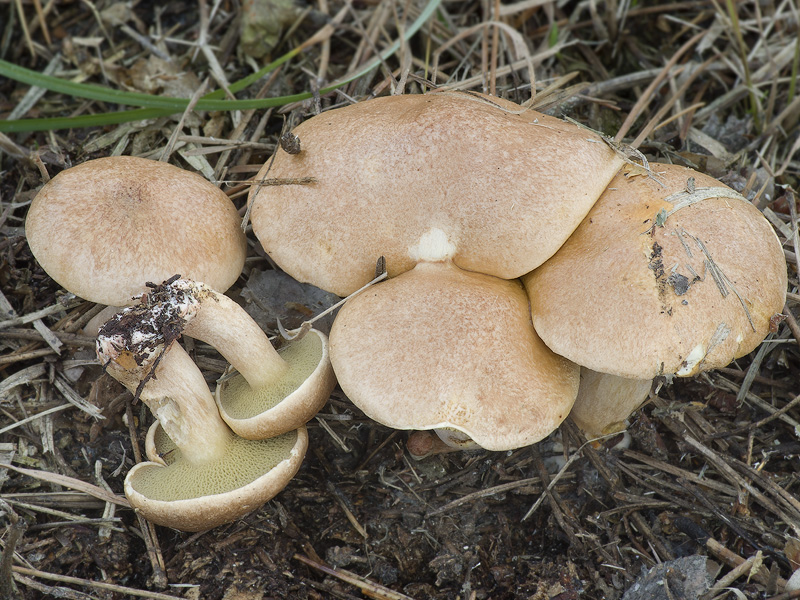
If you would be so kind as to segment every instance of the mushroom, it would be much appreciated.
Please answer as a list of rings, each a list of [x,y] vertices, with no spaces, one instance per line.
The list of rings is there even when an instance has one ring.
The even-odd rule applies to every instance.
[[[794,592],[800,590],[800,568],[795,570],[787,581],[783,591],[786,592]]]
[[[216,397],[221,418],[240,436],[250,439],[263,439],[296,429],[313,417],[327,400],[336,383],[328,356],[327,336],[313,328],[276,352],[266,335],[244,309],[231,299],[202,283],[184,279],[170,279],[150,292],[147,302],[150,306],[172,311],[176,325],[182,333],[205,342],[216,348],[238,373],[224,375],[217,387]]]
[[[293,132],[301,141],[302,152],[291,154],[280,148],[258,173],[255,182],[272,177],[284,183],[276,186],[253,184],[249,197],[253,229],[268,254],[291,276],[344,297],[370,281],[376,256],[385,256],[390,277],[413,268],[418,260],[407,252],[427,232],[440,229],[457,248],[451,260],[460,268],[508,279],[517,278],[538,266],[564,244],[623,162],[596,134],[505,100],[473,93],[449,92],[382,97],[322,113],[299,125]]]
[[[624,161],[597,136],[587,131],[504,100],[471,93],[434,93],[425,95],[380,98],[320,114],[294,129],[303,150],[292,154],[280,149],[264,166],[255,180],[278,179],[282,186],[253,185],[249,198],[253,229],[266,251],[291,276],[342,296],[352,293],[371,279],[375,257],[384,255],[391,280],[346,302],[331,332],[331,359],[343,390],[372,418],[398,428],[454,428],[488,449],[517,447],[544,437],[563,419],[577,394],[577,367],[549,353],[532,331],[526,301],[518,284],[502,281],[519,277],[542,263],[566,240]],[[481,362],[479,343],[486,336],[492,349],[514,358]],[[412,348],[416,355],[413,370],[402,369],[402,387],[393,376]],[[520,403],[521,419],[512,419],[497,398]],[[417,295],[425,289],[429,304],[423,307]],[[419,312],[428,315],[424,325],[414,319]],[[468,307],[461,295],[468,295],[475,304]],[[552,379],[538,376],[553,368]]]
[[[132,505],[151,522],[185,531],[203,531],[234,520],[258,508],[279,493],[299,470],[308,445],[308,435],[304,425],[296,430],[263,440],[248,440],[232,434],[220,460],[196,466],[183,459],[180,450],[174,449],[166,441],[162,446],[165,466],[155,462],[143,462],[134,466],[125,478],[125,493]]]
[[[417,430],[410,433],[406,442],[406,449],[410,457],[416,460],[422,460],[434,455],[473,449],[472,447],[468,448],[457,447],[444,441],[439,435],[440,428],[432,431],[424,430]],[[476,444],[474,448],[480,448]]]
[[[692,375],[700,371],[723,366],[754,349],[769,332],[771,317],[783,309],[787,285],[786,263],[781,245],[768,222],[754,206],[715,179],[681,166],[651,164],[658,181],[635,166],[625,166],[568,241],[547,263],[523,278],[530,297],[534,327],[547,345],[557,353],[591,369],[630,378],[649,379],[662,374]]]
[[[166,163],[128,156],[118,156],[91,160],[61,172],[44,185],[32,202],[26,221],[26,236],[32,252],[44,270],[64,288],[87,300],[107,305],[124,306],[146,291],[146,281],[162,281],[176,273],[205,282],[216,289],[227,290],[238,278],[244,263],[246,244],[237,211],[225,193],[200,176]]]
[[[137,464],[126,476],[125,492],[133,507],[154,523],[189,531],[199,531],[233,520],[257,508],[280,491],[299,469],[307,446],[307,435],[304,427],[271,439],[257,441],[245,440],[235,435],[221,419],[210,391],[200,371],[170,332],[180,317],[171,306],[158,308],[137,306],[124,309],[105,324],[97,340],[97,354],[109,373],[142,399],[155,415],[164,432],[159,436],[152,427],[148,436],[148,455],[151,461]],[[154,435],[161,441],[152,442]]]
[[[556,353],[594,371],[647,381],[659,375],[690,376],[705,370],[720,367],[752,351],[769,334],[771,318],[784,307],[787,284],[786,264],[782,248],[769,223],[751,203],[713,178],[684,167],[651,163],[652,173],[631,164],[623,168],[567,242],[545,264],[523,278],[530,300],[534,327],[545,343]],[[611,411],[604,403],[594,411]]]
[[[331,360],[344,393],[371,418],[396,429],[433,429],[450,428],[465,434],[481,447],[491,450],[505,450],[531,444],[550,434],[568,414],[578,389],[578,367],[551,352],[537,337],[531,325],[525,292],[519,283],[460,269],[450,260],[454,249],[440,233],[423,239],[413,252],[422,259],[413,269],[370,288],[347,301],[338,314],[331,331]]]

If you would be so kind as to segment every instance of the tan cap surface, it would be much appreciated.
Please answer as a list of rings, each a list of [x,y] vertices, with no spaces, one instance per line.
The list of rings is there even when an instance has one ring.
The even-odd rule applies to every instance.
[[[430,429],[451,427],[469,435],[478,445],[494,451],[526,446],[548,436],[568,414],[578,389],[578,367],[548,350],[535,334],[530,322],[527,299],[519,283],[461,270],[449,263],[420,263],[415,269],[368,289],[346,303],[335,320],[330,336],[331,360],[340,384],[347,396],[371,418],[396,429]]]
[[[158,456],[167,466],[152,462],[138,463],[128,474],[125,481],[125,493],[134,508],[151,522],[185,531],[201,531],[232,521],[258,508],[281,491],[297,472],[307,449],[308,439],[305,427],[268,440],[252,441],[232,435],[225,453],[219,460],[200,465],[193,465],[183,459],[181,453],[163,432],[151,432],[148,436],[151,443],[147,454]]]
[[[384,255],[390,277],[410,269],[416,262],[409,250],[432,228],[442,230],[456,250],[453,261],[461,268],[512,279],[534,269],[556,251],[583,218],[622,163],[615,153],[590,132],[497,98],[463,93],[439,93],[378,98],[321,114],[299,125],[293,132],[300,137],[302,152],[293,155],[279,149],[273,163],[269,160],[255,178],[315,178],[315,183],[251,187],[253,229],[267,252],[291,276],[340,295],[348,295],[373,278],[375,261]]]
[[[32,203],[26,220],[26,235],[32,252],[47,273],[64,288],[88,300],[119,306],[131,303],[132,297],[145,291],[145,281],[160,282],[176,274],[206,282],[215,289],[226,290],[241,273],[246,250],[246,241],[239,225],[240,219],[230,199],[220,190],[200,176],[165,163],[133,157],[123,156],[92,160],[64,171],[45,184]]]
[[[703,370],[720,367],[753,350],[769,332],[770,318],[783,309],[787,284],[786,265],[782,248],[770,225],[755,207],[715,179],[683,167],[650,163],[664,187],[644,175],[627,176],[634,167],[624,167],[577,230],[553,258],[524,279],[531,301],[534,327],[553,351],[593,370],[631,378],[648,379],[671,372],[685,377]]]

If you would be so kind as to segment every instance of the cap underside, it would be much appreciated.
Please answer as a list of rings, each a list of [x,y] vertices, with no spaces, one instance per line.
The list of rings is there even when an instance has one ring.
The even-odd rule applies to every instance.
[[[156,443],[160,456],[168,466],[154,466],[140,469],[132,483],[133,489],[150,499],[165,502],[175,502],[228,493],[251,484],[276,467],[280,462],[289,458],[297,441],[296,430],[274,438],[255,441],[232,436],[225,452],[225,458],[205,465],[192,465],[183,459],[179,449],[173,448],[166,451]]]
[[[278,349],[280,356],[287,362],[288,368],[282,379],[272,384],[255,389],[239,374],[224,377],[219,381],[216,392],[216,400],[222,417],[232,430],[241,436],[250,439],[264,439],[297,428],[309,421],[326,403],[336,383],[328,355],[327,336],[312,328],[301,338],[290,342]]]

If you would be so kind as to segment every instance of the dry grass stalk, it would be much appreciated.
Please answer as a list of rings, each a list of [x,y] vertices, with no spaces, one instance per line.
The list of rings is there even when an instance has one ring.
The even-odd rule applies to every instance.
[[[316,90],[314,98],[279,108],[222,113],[187,110],[177,119],[161,117],[99,129],[0,135],[0,348],[0,494],[33,525],[17,544],[14,577],[25,596],[174,598],[160,590],[169,583],[196,585],[213,600],[245,582],[276,596],[319,593],[347,597],[337,577],[375,598],[514,596],[619,598],[635,573],[684,551],[688,538],[674,526],[680,514],[702,522],[717,545],[705,542],[692,551],[712,553],[727,564],[711,593],[730,585],[750,596],[778,592],[791,567],[782,548],[788,537],[799,536],[800,508],[795,464],[800,454],[800,386],[797,189],[800,109],[797,78],[797,10],[787,1],[723,3],[677,2],[635,7],[622,3],[565,5],[545,0],[442,2],[435,19],[371,73],[328,95],[319,93],[330,81],[347,78],[399,37],[421,9],[414,2],[317,0],[288,24],[275,57],[296,46],[302,50],[238,97],[260,98]],[[25,211],[39,184],[68,165],[99,154],[130,154],[168,159],[219,182],[244,212],[243,192],[277,143],[285,122],[380,93],[433,91],[491,91],[574,120],[636,148],[647,158],[694,164],[731,184],[764,211],[780,236],[791,269],[785,320],[758,353],[721,372],[663,387],[630,429],[635,449],[611,452],[587,444],[569,423],[562,428],[564,452],[548,452],[548,444],[504,454],[450,454],[412,465],[403,455],[402,434],[379,427],[335,396],[329,410],[348,419],[325,418],[310,431],[317,446],[297,480],[275,502],[230,527],[182,538],[135,519],[121,496],[121,476],[140,457],[139,442],[146,415],[99,374],[91,356],[92,341],[78,332],[96,311],[87,303],[64,302],[27,252],[23,227]],[[0,58],[65,78],[120,88],[199,99],[201,81],[223,90],[264,63],[238,49],[237,15],[231,3],[183,3],[153,11],[140,5],[0,0]],[[0,115],[26,117],[98,114],[116,107],[29,88],[0,80]],[[218,359],[197,344],[198,361],[214,379]],[[547,466],[570,448],[580,448],[554,477]],[[274,267],[254,245],[247,269]],[[105,462],[104,480],[113,492],[92,483],[96,461]],[[110,502],[117,506],[113,522],[99,518]],[[0,520],[6,546],[14,524]],[[71,554],[70,545],[95,551]],[[520,526],[531,504],[538,509]]]

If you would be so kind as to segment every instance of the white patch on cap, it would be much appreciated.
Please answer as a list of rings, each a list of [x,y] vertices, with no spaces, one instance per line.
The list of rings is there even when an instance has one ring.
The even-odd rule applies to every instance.
[[[693,348],[683,363],[683,367],[677,371],[676,375],[683,377],[691,375],[695,368],[703,359],[706,355],[706,351],[702,344],[699,344]]]
[[[410,258],[418,262],[423,261],[433,262],[446,260],[452,258],[456,251],[456,246],[448,238],[447,234],[439,228],[432,228],[420,237],[417,244],[409,247],[408,251]]]

